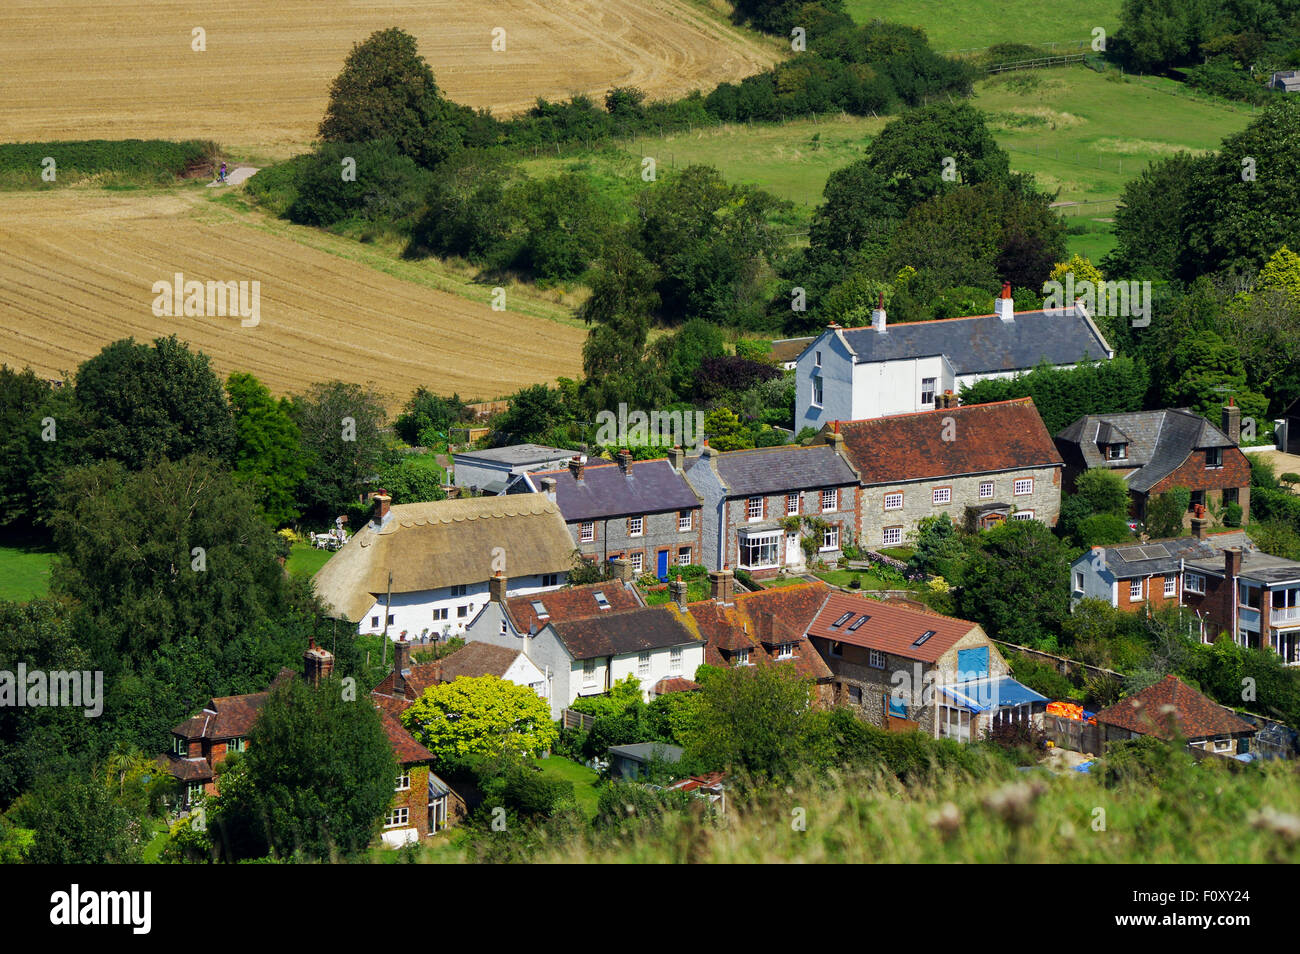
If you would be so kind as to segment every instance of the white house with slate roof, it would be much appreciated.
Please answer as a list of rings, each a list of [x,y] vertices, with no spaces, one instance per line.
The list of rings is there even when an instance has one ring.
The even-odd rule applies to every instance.
[[[872,326],[846,329],[832,324],[798,357],[795,432],[809,426],[819,428],[834,420],[860,420],[928,410],[942,405],[942,395],[987,378],[1005,378],[1029,371],[1043,363],[1056,368],[1072,368],[1082,363],[1113,359],[1115,353],[1080,303],[1068,308],[1015,313],[1009,287],[1005,287],[993,315],[888,325],[884,307],[872,311]]]
[[[452,454],[455,485],[485,494],[501,494],[507,492],[507,488],[518,476],[534,471],[562,466],[574,452],[537,444],[520,444]]]

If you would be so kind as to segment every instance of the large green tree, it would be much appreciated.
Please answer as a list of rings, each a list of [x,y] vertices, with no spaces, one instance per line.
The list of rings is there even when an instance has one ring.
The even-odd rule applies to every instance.
[[[466,677],[428,688],[402,715],[402,723],[439,759],[463,760],[467,758],[506,754],[537,755],[551,747],[558,737],[548,704],[531,689],[494,676]]]
[[[336,381],[314,384],[306,394],[293,396],[290,412],[301,433],[301,447],[306,474],[297,491],[299,507],[319,518],[332,518],[357,500],[365,479],[376,473],[385,444],[380,430],[387,418],[383,403],[374,392],[358,384]]]
[[[233,413],[236,438],[233,473],[236,481],[249,485],[269,521],[278,526],[292,522],[299,515],[295,503],[295,492],[307,473],[300,451],[300,433],[290,414],[290,402],[286,399],[275,400],[268,389],[252,375],[244,372],[233,372],[227,380],[226,389]]]
[[[63,468],[70,463],[77,441],[78,425],[70,387],[54,388],[50,383],[37,377],[30,368],[19,372],[0,364],[0,526],[39,527],[45,524],[55,502]]]
[[[20,826],[34,830],[35,836],[24,860],[32,864],[127,864],[140,861],[140,821],[120,804],[101,780],[86,773],[77,773],[60,780],[50,779],[25,796],[22,807],[16,812]]]
[[[980,548],[966,564],[959,599],[960,614],[981,624],[991,637],[1032,646],[1054,638],[1068,602],[1068,551],[1046,525],[1036,520],[1010,521],[980,534]]]
[[[331,858],[336,852],[349,856],[364,849],[376,835],[393,799],[398,765],[377,711],[364,694],[351,700],[338,680],[328,680],[316,689],[295,678],[277,687],[263,706],[250,733],[245,758],[248,782],[259,816],[264,820],[266,840],[279,857]]]
[[[191,351],[185,343],[173,336],[156,339],[150,346],[127,339],[116,341],[82,364],[75,375],[75,402],[83,435],[82,448],[91,459],[117,460],[134,470],[162,457],[175,460],[198,452],[218,461],[230,462],[235,445],[233,424],[225,393],[205,354]]]

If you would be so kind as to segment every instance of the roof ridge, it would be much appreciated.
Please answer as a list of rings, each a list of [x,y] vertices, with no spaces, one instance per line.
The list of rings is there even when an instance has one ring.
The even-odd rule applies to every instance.
[[[1025,404],[1034,405],[1032,396],[1026,396],[976,404],[960,405],[954,408],[933,408],[925,410],[886,415],[878,417],[836,421],[841,426],[871,424],[896,420],[902,418],[942,412],[949,413],[955,411],[972,410],[1012,404]]]
[[[1000,320],[1000,316],[996,313],[962,316],[940,319],[932,319],[910,322],[897,322],[891,327],[917,326],[959,321],[979,319],[996,318]],[[1038,308],[1015,312],[1016,316],[1039,314],[1046,316],[1057,316],[1076,311],[1073,307],[1050,308]],[[840,328],[839,331],[874,331],[875,327],[869,324],[865,325]]]

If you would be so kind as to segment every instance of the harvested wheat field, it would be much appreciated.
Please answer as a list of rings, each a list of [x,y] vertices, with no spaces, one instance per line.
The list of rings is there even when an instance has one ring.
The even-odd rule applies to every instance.
[[[394,409],[419,385],[444,393],[489,397],[580,371],[583,328],[515,311],[493,312],[484,289],[479,302],[404,279],[289,237],[280,224],[258,227],[262,219],[224,210],[190,191],[140,194],[71,189],[65,191],[0,193],[0,361],[53,378],[71,370],[112,340],[129,336],[143,341],[174,333],[208,354],[222,377],[234,369],[251,371],[278,394],[301,390],[313,382],[335,379],[371,384]],[[178,271],[188,280],[260,282],[260,324],[242,328],[240,317],[154,317],[153,282],[171,280]]]
[[[455,100],[502,114],[527,108],[540,96],[555,99],[580,91],[601,98],[611,86],[637,85],[652,99],[672,97],[752,74],[775,61],[771,50],[687,0],[429,0],[400,2],[373,0],[226,0],[212,4],[158,0],[6,0],[0,7],[0,59],[5,77],[5,95],[0,100],[0,137],[7,141],[144,138],[212,139],[231,149],[278,159],[310,143],[327,103],[328,88],[352,46],[376,30],[398,26],[415,36],[441,87]],[[492,51],[495,28],[505,30],[505,52]],[[204,52],[191,49],[195,28],[204,30]]]

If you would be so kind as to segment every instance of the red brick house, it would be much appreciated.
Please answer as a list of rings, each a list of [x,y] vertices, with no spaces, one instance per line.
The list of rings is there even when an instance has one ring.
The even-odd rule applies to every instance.
[[[1122,741],[1148,735],[1167,740],[1177,735],[1185,739],[1190,747],[1228,756],[1246,753],[1249,748],[1249,740],[1257,731],[1256,727],[1189,686],[1173,675],[1168,675],[1157,684],[1121,699],[1113,705],[1097,713],[1097,722],[1101,729],[1104,742]]]
[[[1240,429],[1240,409],[1231,404],[1223,408],[1222,429],[1214,427],[1204,417],[1186,408],[1103,415],[1085,415],[1055,436],[1056,445],[1065,463],[1065,490],[1072,490],[1075,480],[1085,470],[1103,468],[1121,474],[1129,487],[1132,517],[1144,521],[1151,499],[1180,485],[1192,493],[1185,524],[1198,504],[1213,511],[1232,502],[1241,505],[1243,522],[1248,518],[1250,505],[1250,464],[1238,445]]]

